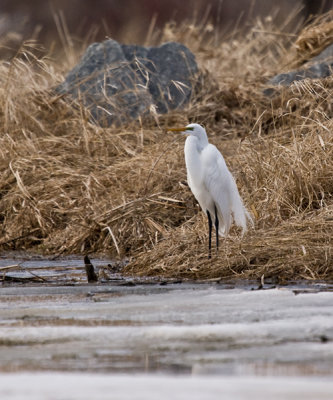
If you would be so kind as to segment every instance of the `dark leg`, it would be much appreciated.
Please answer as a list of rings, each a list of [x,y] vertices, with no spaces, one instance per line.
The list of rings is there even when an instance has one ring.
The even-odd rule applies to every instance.
[[[207,211],[208,220],[209,228],[209,251],[208,258],[211,258],[211,247],[212,231],[212,221],[211,216],[208,210]]]
[[[217,213],[217,209],[216,206],[214,206],[215,210],[215,222],[216,238],[216,252],[218,251],[219,245],[219,236],[218,232],[219,228],[219,222]]]

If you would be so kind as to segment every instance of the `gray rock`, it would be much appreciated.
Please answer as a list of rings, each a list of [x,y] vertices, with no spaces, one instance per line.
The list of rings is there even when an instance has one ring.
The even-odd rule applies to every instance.
[[[198,71],[194,55],[184,46],[178,43],[167,43],[159,47],[151,47],[147,56],[148,61],[147,68],[153,68],[148,85],[150,93],[155,101],[158,112],[165,113],[171,110],[178,108],[189,101],[192,91],[193,77]]]
[[[272,95],[276,90],[271,86],[290,86],[293,82],[303,80],[307,78],[312,79],[325,78],[331,75],[333,70],[333,44],[329,46],[318,55],[303,65],[303,68],[279,74],[270,79],[267,84],[270,87],[264,90],[264,95]]]
[[[194,78],[199,71],[194,56],[185,45],[177,43],[167,43],[157,47],[146,47],[134,45],[121,45],[112,39],[103,42],[90,45],[80,61],[68,74],[64,82],[57,87],[57,93],[69,95],[80,102],[88,108],[94,121],[103,126],[108,126],[112,124],[122,124],[146,114],[153,105],[158,113],[166,113],[170,110],[180,108],[188,102],[192,93]]]
[[[316,63],[308,68],[295,70],[291,71],[287,73],[282,73],[277,75],[269,80],[269,84],[273,85],[277,85],[288,86],[295,81],[303,80],[307,78],[314,79],[320,78],[324,78],[330,75],[331,73],[330,69],[331,65],[324,63]]]
[[[332,44],[327,47],[319,54],[311,59],[307,64],[315,62],[320,62],[333,63],[333,44]]]

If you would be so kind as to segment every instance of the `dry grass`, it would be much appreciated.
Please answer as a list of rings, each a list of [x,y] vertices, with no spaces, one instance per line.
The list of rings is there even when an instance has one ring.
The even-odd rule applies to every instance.
[[[332,100],[333,79],[298,82],[271,100],[261,95],[265,79],[291,60],[287,45],[295,36],[285,36],[289,42],[277,40],[275,28],[259,21],[245,38],[232,37],[222,42],[209,24],[202,26],[184,25],[181,29],[168,24],[160,40],[181,40],[195,52],[203,73],[192,103],[185,110],[137,122],[121,128],[99,128],[90,123],[84,109],[78,105],[74,107],[52,93],[52,88],[61,81],[69,59],[62,64],[36,55],[35,43],[27,43],[10,63],[0,63],[0,167],[1,171],[0,188],[1,249],[23,249],[49,253],[79,253],[104,252],[114,257],[130,257],[126,272],[131,274],[208,279],[243,277],[277,276],[283,280],[301,278],[310,279],[333,278],[332,238],[333,218],[333,175]],[[211,141],[219,147],[235,176],[243,199],[256,218],[256,228],[241,239],[235,229],[222,243],[219,255],[209,261],[207,257],[207,233],[206,222],[186,184],[182,139],[166,133],[167,127],[189,122],[203,123],[207,128]],[[79,56],[71,54],[71,64]]]
[[[332,20],[333,11],[332,11],[316,19],[309,25],[304,28],[299,35],[295,45],[297,52],[298,63],[300,64],[305,61],[306,61],[322,52],[325,48],[333,43],[333,18]]]

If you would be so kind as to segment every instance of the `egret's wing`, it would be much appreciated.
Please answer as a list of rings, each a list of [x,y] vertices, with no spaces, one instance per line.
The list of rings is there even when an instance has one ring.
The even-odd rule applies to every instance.
[[[202,157],[204,173],[204,182],[214,201],[223,220],[224,226],[224,233],[227,234],[231,224],[233,216],[237,225],[241,227],[245,232],[247,225],[247,212],[240,197],[237,186],[233,177],[228,169],[223,157],[216,147],[211,144],[207,146],[203,152]]]
[[[209,192],[218,210],[220,217],[219,219],[221,224],[221,233],[227,234],[232,221],[231,212],[231,199],[230,194],[232,183],[230,180],[232,177],[221,154],[214,145],[209,144],[202,152],[203,181],[207,191]],[[209,211],[214,212],[214,209]]]
[[[213,192],[223,200],[224,196],[226,196],[229,191],[230,177],[230,173],[227,167],[223,157],[216,147],[210,144],[202,151],[202,159],[203,177],[204,183],[207,189],[213,196]],[[217,201],[217,197],[213,199]]]

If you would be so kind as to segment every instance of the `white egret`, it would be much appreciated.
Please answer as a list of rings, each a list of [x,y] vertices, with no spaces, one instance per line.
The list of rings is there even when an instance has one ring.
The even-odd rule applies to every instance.
[[[237,226],[241,227],[243,234],[247,229],[248,220],[253,226],[253,221],[249,213],[246,209],[240,196],[234,179],[228,168],[222,155],[216,147],[208,142],[208,138],[204,128],[198,124],[190,124],[185,127],[179,128],[169,129],[170,131],[181,132],[188,136],[186,140],[184,150],[188,185],[203,211],[207,214],[209,227],[209,258],[211,258],[211,245],[213,218],[216,231],[216,247],[218,250],[219,242],[219,235],[223,236],[227,235],[233,220]]]

